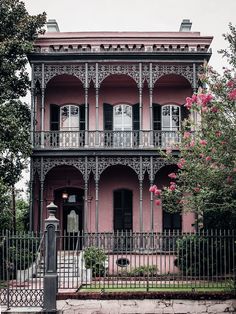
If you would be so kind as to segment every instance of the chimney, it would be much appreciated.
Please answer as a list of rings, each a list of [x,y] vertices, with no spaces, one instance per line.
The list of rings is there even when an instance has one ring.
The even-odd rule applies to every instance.
[[[190,32],[191,30],[192,22],[188,19],[183,19],[181,23],[179,31],[182,32]]]
[[[46,24],[47,28],[47,32],[60,32],[57,22],[55,19],[49,19]]]

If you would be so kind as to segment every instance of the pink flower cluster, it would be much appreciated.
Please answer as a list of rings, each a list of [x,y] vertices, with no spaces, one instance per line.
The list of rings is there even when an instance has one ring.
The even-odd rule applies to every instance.
[[[191,109],[193,104],[195,103],[203,108],[204,108],[210,103],[213,98],[213,97],[210,93],[208,94],[204,94],[192,95],[192,97],[188,97],[186,98],[186,102],[185,107],[190,110]]]
[[[228,95],[229,99],[232,100],[236,100],[236,89],[232,90]]]
[[[186,163],[186,160],[183,158],[181,158],[177,164],[178,168],[182,169],[183,168],[185,163]]]
[[[161,190],[156,187],[158,186],[154,185],[149,188],[149,192],[153,193],[155,196],[160,197],[161,193]],[[158,206],[160,206],[161,202],[161,201],[159,198],[155,200],[155,204]]]

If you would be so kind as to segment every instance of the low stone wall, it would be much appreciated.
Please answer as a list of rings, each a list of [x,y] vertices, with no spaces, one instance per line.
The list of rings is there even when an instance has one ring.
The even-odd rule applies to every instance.
[[[171,314],[198,314],[196,313],[205,314],[213,314],[236,313],[236,300],[231,299],[229,300],[155,300],[151,299],[139,300],[78,300],[69,299],[65,300],[61,300],[57,301],[58,313],[63,314],[133,314],[145,313],[148,314],[156,313]]]

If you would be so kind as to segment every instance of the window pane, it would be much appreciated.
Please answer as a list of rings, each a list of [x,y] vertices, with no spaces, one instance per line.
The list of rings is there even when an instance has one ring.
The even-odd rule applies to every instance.
[[[69,130],[67,131],[73,130],[71,131],[79,129],[79,107],[74,105],[67,105],[60,108],[60,129],[63,130]]]
[[[114,108],[114,130],[118,130],[122,131],[127,130],[132,130],[132,107],[128,105],[122,104],[120,105],[116,105]]]

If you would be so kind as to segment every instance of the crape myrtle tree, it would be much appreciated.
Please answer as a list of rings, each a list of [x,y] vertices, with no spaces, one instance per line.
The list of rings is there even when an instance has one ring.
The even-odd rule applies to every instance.
[[[23,2],[18,0],[0,0],[0,192],[0,224],[2,217],[8,217],[9,202],[13,210],[11,214],[14,230],[16,225],[15,218],[15,184],[20,179],[22,171],[26,166],[31,149],[30,136],[30,110],[26,103],[20,102],[20,97],[26,96],[30,84],[30,80],[26,69],[27,63],[27,54],[31,52],[33,47],[33,41],[37,38],[38,34],[43,32],[42,28],[45,23],[46,17],[45,13],[33,16],[29,15]]]
[[[164,157],[178,166],[178,170],[169,174],[170,184],[161,191],[154,186],[150,188],[150,191],[155,194],[157,206],[161,203],[164,209],[171,212],[191,211],[196,213],[196,226],[208,228],[220,228],[224,229],[235,228],[236,222],[236,29],[231,23],[229,26],[230,32],[224,36],[227,41],[229,46],[227,50],[222,50],[223,56],[227,57],[230,68],[225,68],[222,75],[213,70],[208,64],[204,64],[199,77],[203,87],[199,88],[198,92],[187,98],[185,106],[189,111],[189,118],[183,122],[182,131],[182,140],[177,146],[180,152],[180,156],[178,160],[172,156],[170,147],[165,151]]]

